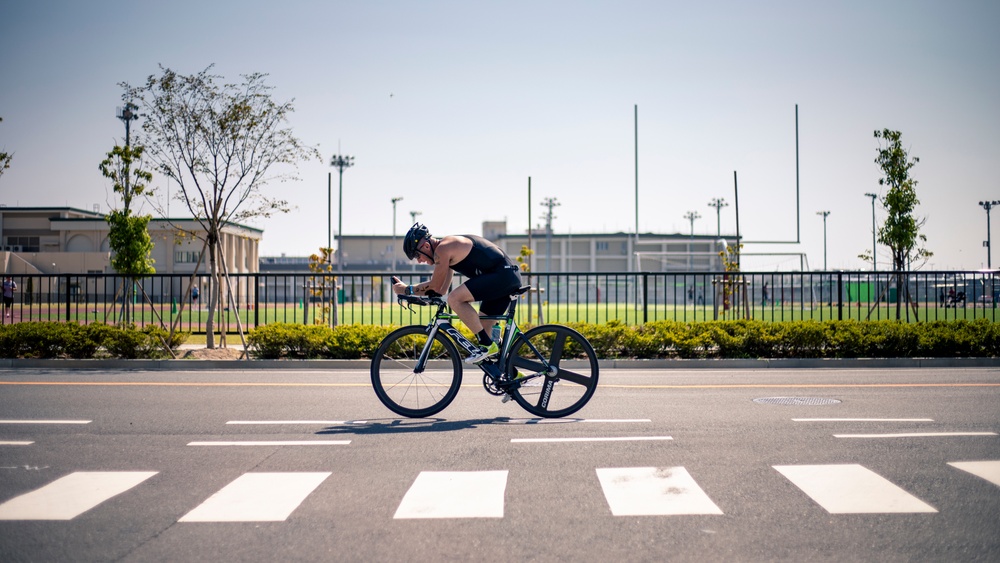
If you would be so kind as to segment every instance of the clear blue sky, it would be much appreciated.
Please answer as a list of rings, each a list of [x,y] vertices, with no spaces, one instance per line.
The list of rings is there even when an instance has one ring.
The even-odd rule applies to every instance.
[[[337,151],[356,156],[356,166],[344,173],[344,234],[391,234],[393,197],[398,197],[397,232],[404,233],[414,209],[436,234],[480,232],[482,220],[506,220],[511,233],[528,228],[527,177],[532,177],[532,223],[541,223],[541,198],[557,197],[555,228],[558,232],[631,232],[635,223],[633,108],[638,104],[639,226],[641,232],[689,233],[686,211],[698,211],[695,234],[715,234],[716,218],[707,201],[721,196],[731,203],[721,213],[723,235],[735,233],[733,170],[739,172],[741,232],[749,240],[795,239],[795,104],[799,105],[801,182],[801,245],[748,245],[746,252],[806,252],[811,268],[823,267],[823,221],[815,212],[828,209],[828,267],[865,269],[857,255],[871,246],[871,206],[864,192],[879,192],[874,129],[902,130],[904,145],[922,161],[913,169],[934,269],[979,268],[985,265],[986,214],[977,201],[1000,198],[1000,3],[994,0],[900,1],[502,1],[171,2],[38,0],[6,4],[0,26],[0,148],[16,153],[11,167],[0,179],[0,204],[108,209],[112,196],[96,165],[125,132],[114,111],[121,104],[119,82],[140,83],[161,65],[192,74],[214,63],[216,73],[235,81],[241,73],[267,72],[277,100],[296,100],[291,125],[300,139],[319,148],[325,161],[300,165],[300,182],[265,187],[297,206],[291,213],[255,223],[265,231],[261,254],[307,255],[326,243],[328,160]],[[760,258],[751,264],[760,269],[796,267],[786,259]],[[333,227],[337,228],[335,173]],[[163,193],[169,187],[159,178],[154,183]],[[170,215],[184,214],[174,201]]]

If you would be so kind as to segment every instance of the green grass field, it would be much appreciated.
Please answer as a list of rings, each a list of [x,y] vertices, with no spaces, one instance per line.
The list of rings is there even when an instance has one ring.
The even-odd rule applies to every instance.
[[[559,305],[543,305],[540,319],[537,304],[532,308],[529,320],[527,303],[520,303],[517,321],[523,324],[587,322],[601,324],[615,320],[628,324],[638,324],[649,321],[668,320],[691,322],[745,318],[767,321],[789,321],[850,319],[865,320],[869,318],[869,304],[850,303],[839,308],[835,305],[807,304],[754,306],[749,309],[715,311],[711,306],[697,306],[651,305],[644,307],[619,303]],[[435,309],[430,307],[415,307],[413,312],[394,304],[348,302],[338,307],[338,324],[392,325],[427,324]],[[86,307],[70,307],[68,313],[65,307],[52,305],[15,308],[13,318],[5,322],[41,321],[118,322],[114,311],[107,312],[90,304]],[[302,324],[308,316],[309,324],[324,324],[316,306],[305,308],[301,305],[281,304],[241,311],[240,319],[245,329],[261,324],[280,323]],[[992,304],[952,308],[931,304],[908,312],[901,310],[902,320],[907,322],[987,319],[994,322],[998,321],[998,311]],[[190,332],[203,332],[209,314],[205,308],[175,312],[168,306],[156,311],[167,324],[179,316],[178,329]],[[148,304],[135,310],[135,323],[142,325],[160,322]],[[870,320],[896,319],[895,304],[883,304],[870,313]],[[222,320],[227,332],[237,332],[236,314],[226,311]]]

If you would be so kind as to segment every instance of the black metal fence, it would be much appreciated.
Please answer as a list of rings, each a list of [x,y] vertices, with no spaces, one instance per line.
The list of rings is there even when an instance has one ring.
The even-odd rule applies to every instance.
[[[538,273],[522,275],[535,289],[519,308],[520,322],[576,322],[637,324],[661,320],[693,322],[721,319],[754,319],[773,321],[848,319],[869,320],[899,319],[907,322],[985,318],[996,322],[1000,283],[998,271],[942,271],[934,272],[800,272]],[[3,323],[38,321],[173,324],[180,330],[203,333],[208,316],[208,300],[218,303],[216,326],[229,332],[276,322],[316,324],[408,324],[426,319],[426,311],[411,312],[398,306],[392,296],[388,272],[367,272],[338,275],[294,274],[233,274],[220,293],[212,286],[210,276],[154,275],[132,284],[119,275],[76,274],[13,276],[18,288],[11,305],[4,309]],[[426,273],[396,272],[405,282],[414,284],[426,278]]]

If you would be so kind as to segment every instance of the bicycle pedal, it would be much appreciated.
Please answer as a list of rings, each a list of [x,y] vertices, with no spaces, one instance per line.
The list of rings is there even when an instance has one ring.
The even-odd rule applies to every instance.
[[[502,403],[505,403],[511,400],[511,396],[508,394],[504,394],[502,398]]]

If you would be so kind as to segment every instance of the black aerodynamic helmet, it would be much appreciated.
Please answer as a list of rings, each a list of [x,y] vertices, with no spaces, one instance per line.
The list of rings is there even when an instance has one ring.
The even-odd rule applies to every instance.
[[[426,226],[420,223],[414,223],[407,233],[404,239],[403,249],[407,259],[411,260],[416,256],[417,248],[423,240],[431,236]]]

